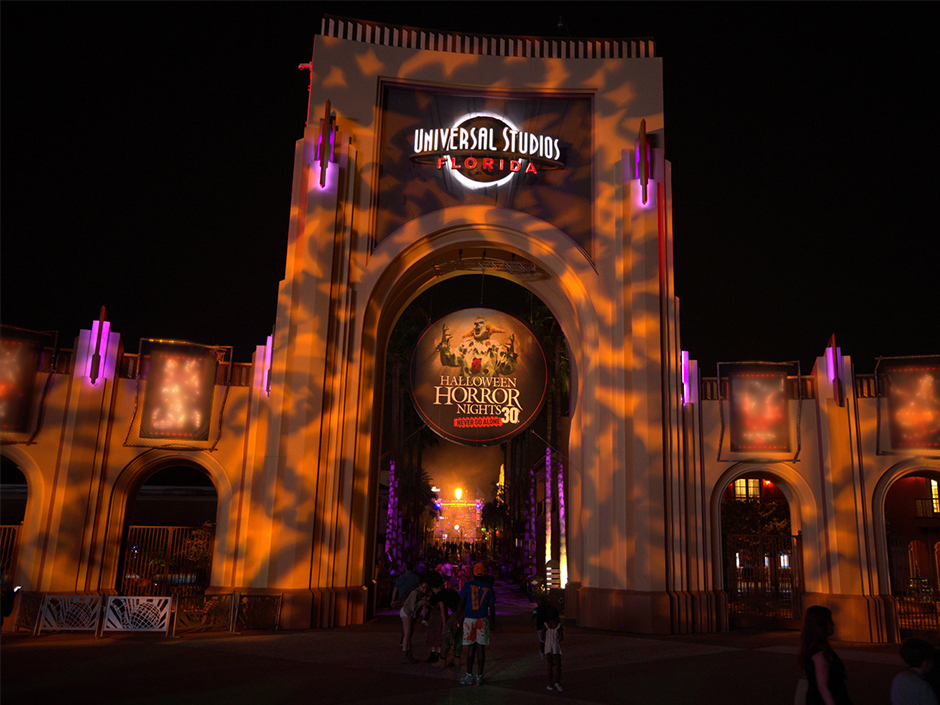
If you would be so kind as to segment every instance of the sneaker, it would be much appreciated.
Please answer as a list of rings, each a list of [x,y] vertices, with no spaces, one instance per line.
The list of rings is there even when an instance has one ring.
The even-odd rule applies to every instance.
[[[471,674],[468,673],[458,682],[463,685],[472,685],[475,683],[475,679]]]
[[[478,675],[477,675],[475,680],[475,684],[479,686],[484,684],[484,678],[482,674]]]
[[[549,685],[548,687],[547,685],[547,690],[552,691],[554,690],[554,686],[553,685]]]
[[[563,689],[560,683],[556,683],[555,682],[554,687],[557,691],[561,692],[564,690]]]

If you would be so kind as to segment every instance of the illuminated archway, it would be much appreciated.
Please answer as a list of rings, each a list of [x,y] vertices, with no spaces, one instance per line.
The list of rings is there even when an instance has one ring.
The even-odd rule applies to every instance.
[[[112,490],[108,512],[108,531],[105,543],[102,572],[100,583],[102,587],[109,587],[117,584],[124,525],[138,490],[149,477],[161,469],[176,466],[187,466],[197,468],[206,473],[215,488],[217,499],[216,526],[210,585],[233,585],[236,524],[236,514],[233,510],[233,491],[225,469],[206,451],[186,452],[154,449],[145,452],[128,464],[119,474]]]
[[[197,464],[175,464],[154,470],[138,485],[126,516],[121,556],[122,565],[116,587],[121,595],[136,596],[161,596],[173,593],[184,594],[202,594],[209,585],[218,501],[215,488],[205,471]]]
[[[872,511],[875,539],[878,591],[882,595],[891,595],[891,576],[886,519],[886,508],[889,492],[904,478],[925,474],[936,474],[940,477],[940,461],[932,459],[912,458],[900,462],[886,470],[877,483],[872,496]]]
[[[360,279],[361,290],[368,293],[361,330],[363,391],[359,417],[372,419],[367,429],[361,429],[357,470],[362,496],[368,498],[361,508],[364,524],[362,553],[366,567],[373,564],[372,547],[375,531],[380,444],[374,440],[381,438],[386,343],[397,320],[412,300],[439,280],[433,266],[435,259],[459,257],[462,249],[479,248],[514,255],[535,265],[545,277],[524,281],[514,280],[539,298],[551,310],[569,344],[572,386],[569,449],[570,458],[568,516],[574,519],[567,525],[573,538],[579,536],[581,467],[598,465],[597,429],[591,425],[599,403],[594,394],[583,394],[584,389],[596,389],[595,366],[589,363],[598,353],[598,321],[592,298],[584,284],[595,277],[593,266],[583,251],[559,230],[535,218],[516,211],[467,206],[444,209],[413,220],[382,241],[370,257]],[[569,545],[570,581],[581,581],[582,553],[576,539]],[[486,276],[512,277],[497,271]]]
[[[555,562],[554,578],[565,582],[566,575],[557,571],[565,565],[565,472],[568,467],[568,391],[561,380],[567,377],[567,343],[548,308],[517,279],[494,276],[480,269],[438,281],[413,300],[399,318],[388,346],[385,373],[392,378],[386,393],[381,473],[383,489],[387,481],[410,488],[405,494],[392,490],[392,512],[386,511],[384,496],[379,496],[378,543],[381,551],[381,535],[386,528],[386,550],[393,568],[417,558],[411,553],[434,544],[448,544],[448,550],[461,550],[452,544],[484,539],[490,556],[527,573],[543,570],[548,550]],[[469,327],[453,326],[454,317],[469,309],[477,314],[485,308],[499,321],[495,331],[502,341],[512,334],[518,352],[523,340],[527,353],[520,354],[520,369],[539,370],[534,388],[541,391],[532,397],[529,376],[518,378],[519,391],[528,397],[523,405],[529,414],[523,426],[500,425],[496,440],[461,442],[460,431],[448,433],[452,417],[447,418],[444,431],[436,434],[427,424],[437,424],[430,397],[424,411],[412,412],[409,370],[424,373],[425,365],[413,368],[414,356],[433,358],[433,370],[424,383],[437,385],[437,355],[430,349],[440,341],[442,324],[450,323],[454,341],[470,336]],[[439,521],[419,511],[433,505],[414,483],[420,477],[437,486]],[[522,278],[545,276],[533,272],[530,265],[487,248],[486,263],[529,266]],[[447,261],[444,266],[472,265],[480,260],[482,250],[464,250],[460,260]],[[540,527],[546,514],[538,510],[544,489],[552,524]],[[458,486],[468,490],[462,504],[456,504],[452,494]],[[551,466],[546,464],[546,447],[552,447]],[[407,505],[413,518],[400,521]],[[423,543],[416,528],[420,522],[425,530]],[[460,533],[453,530],[455,520],[461,525]]]
[[[712,490],[712,538],[716,559],[713,564],[716,585],[728,595],[728,618],[730,626],[793,627],[800,623],[802,604],[800,595],[806,588],[806,575],[815,573],[814,569],[806,570],[806,563],[818,564],[818,549],[808,536],[802,541],[791,538],[810,528],[804,520],[804,511],[809,505],[804,498],[811,497],[809,489],[790,465],[774,464],[739,463],[727,470]],[[783,529],[779,501],[781,497],[786,503],[789,526],[785,533],[779,533]],[[766,502],[769,495],[774,504],[769,511]],[[766,524],[777,525],[776,530],[765,530]]]
[[[737,463],[724,472],[711,490],[711,534],[713,555],[720,557],[724,554],[721,542],[721,505],[728,487],[734,481],[747,475],[758,475],[771,479],[784,497],[789,506],[791,533],[796,534],[802,532],[804,549],[804,575],[807,581],[818,575],[819,565],[817,542],[819,531],[816,504],[812,490],[801,475],[788,464],[780,463],[769,464]],[[722,562],[719,558],[713,564],[713,573],[716,585],[723,588]]]

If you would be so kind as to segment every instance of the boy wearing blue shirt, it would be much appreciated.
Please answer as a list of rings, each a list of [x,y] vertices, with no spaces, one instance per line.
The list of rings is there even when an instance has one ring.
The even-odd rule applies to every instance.
[[[460,592],[460,605],[464,613],[463,634],[462,645],[468,646],[467,665],[467,673],[459,682],[465,685],[480,685],[484,683],[483,674],[485,662],[485,647],[489,644],[490,630],[489,615],[491,606],[495,606],[495,593],[492,584],[484,581],[485,569],[482,563],[476,563],[473,568],[473,579],[465,583]],[[475,679],[471,672],[478,653],[478,674]]]

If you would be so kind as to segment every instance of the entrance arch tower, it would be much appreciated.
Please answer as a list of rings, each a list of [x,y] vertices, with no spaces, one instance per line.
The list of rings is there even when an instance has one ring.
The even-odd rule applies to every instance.
[[[407,303],[441,276],[434,263],[483,248],[494,258],[529,264],[540,276],[521,282],[551,307],[571,346],[574,382],[569,448],[567,612],[585,626],[655,633],[700,630],[708,625],[709,572],[691,570],[704,543],[686,512],[681,472],[679,340],[672,268],[670,169],[665,154],[661,64],[650,40],[592,41],[496,37],[430,32],[327,17],[315,42],[307,129],[296,146],[287,266],[281,286],[271,359],[266,449],[249,516],[245,564],[256,568],[241,581],[284,590],[283,626],[298,627],[355,623],[366,618],[374,543],[385,346],[396,319]]]

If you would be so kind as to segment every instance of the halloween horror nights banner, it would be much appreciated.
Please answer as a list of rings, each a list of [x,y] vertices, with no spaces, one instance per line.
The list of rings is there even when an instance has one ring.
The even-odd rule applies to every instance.
[[[591,255],[592,210],[591,205],[592,97],[584,95],[537,93],[498,93],[466,90],[455,92],[439,88],[383,83],[381,89],[380,173],[377,194],[376,242],[416,217],[451,206],[466,205],[488,205],[518,210],[539,218],[564,231]]]
[[[411,387],[413,402],[420,416],[438,435],[457,443],[480,446],[501,443],[522,431],[534,420],[544,400],[547,387],[547,368],[543,351],[534,335],[522,322],[507,314],[491,309],[478,308],[457,311],[436,322],[421,335],[413,353],[411,369]]]
[[[891,448],[897,450],[940,449],[940,361],[935,358],[880,360],[878,365],[882,391],[887,400],[889,435]]]

